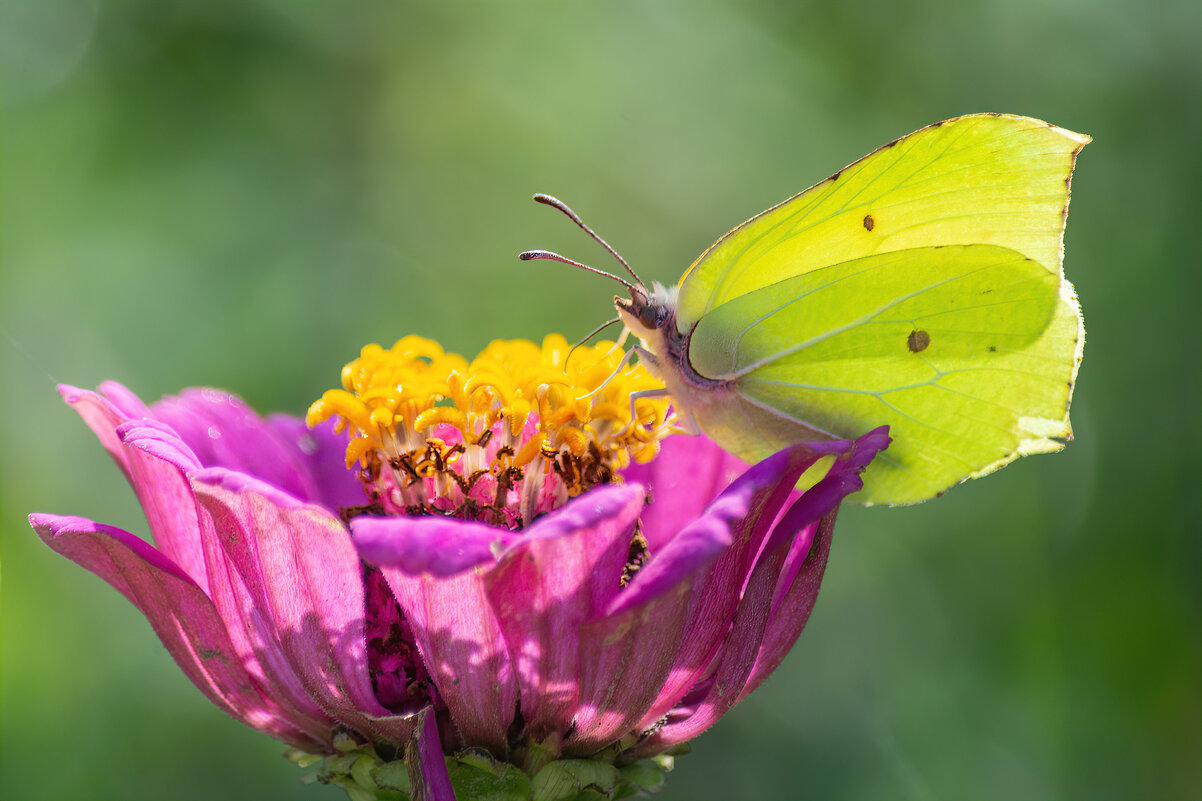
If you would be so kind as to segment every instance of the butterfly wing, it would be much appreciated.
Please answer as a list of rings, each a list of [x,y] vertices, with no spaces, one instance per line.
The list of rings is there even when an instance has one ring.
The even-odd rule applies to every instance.
[[[741,295],[802,273],[877,253],[937,245],[993,244],[1014,250],[1060,273],[1063,229],[1069,196],[1068,185],[1076,155],[1090,138],[1028,117],[983,114],[966,116],[934,124],[884,146],[813,187],[756,216],[726,234],[699,257],[680,280],[676,325],[684,334],[711,309]]]
[[[1067,410],[1084,342],[1077,298],[1062,272],[1062,237],[1075,156],[1090,138],[1029,118],[1000,115],[970,115],[930,126],[881,148],[819,184],[733,229],[702,255],[681,279],[676,317],[678,330],[688,336],[691,366],[704,377],[731,381],[730,403],[709,403],[697,416],[709,435],[743,458],[753,461],[802,438],[855,436],[889,422],[895,443],[869,468],[860,500],[869,503],[907,503],[927,499],[962,479],[986,474],[1023,454],[1058,450],[1071,434]]]
[[[1057,274],[1015,251],[987,244],[910,249],[862,258],[806,273],[742,295],[706,313],[694,330],[689,346],[690,363],[699,373],[727,382],[733,403],[724,405],[720,420],[700,420],[705,429],[751,462],[799,439],[852,437],[886,423],[895,442],[869,467],[861,500],[868,503],[909,503],[929,498],[964,478],[988,472],[1020,455],[1059,449],[1068,433],[1067,406],[1070,395],[1064,354],[1076,350],[1075,318],[1054,325],[1062,301]]]

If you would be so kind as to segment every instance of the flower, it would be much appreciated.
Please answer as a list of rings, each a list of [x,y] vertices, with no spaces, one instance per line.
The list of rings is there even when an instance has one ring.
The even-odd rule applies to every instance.
[[[560,798],[548,787],[591,787],[610,798],[625,786],[653,783],[640,759],[661,758],[705,730],[775,670],[804,627],[818,591],[839,502],[860,487],[859,473],[889,441],[883,428],[855,440],[795,445],[748,469],[704,437],[674,435],[671,406],[642,368],[623,368],[612,342],[571,352],[559,336],[542,343],[496,342],[470,363],[427,340],[409,336],[388,350],[371,345],[343,371],[343,389],[330,391],[309,410],[309,423],[279,414],[263,420],[234,395],[193,388],[148,407],[120,384],[105,383],[98,392],[60,387],[129,479],[146,513],[155,547],[125,531],[78,517],[31,514],[30,522],[49,546],[108,581],[142,610],[171,655],[200,690],[231,716],[314,757],[324,757],[321,779],[341,783],[354,798],[397,797],[415,781],[427,798],[454,798],[452,787],[506,784],[519,797]]]

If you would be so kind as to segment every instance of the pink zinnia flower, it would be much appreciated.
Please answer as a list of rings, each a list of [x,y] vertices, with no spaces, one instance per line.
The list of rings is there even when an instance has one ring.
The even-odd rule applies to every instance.
[[[410,785],[391,759],[404,758],[414,791],[435,799],[454,799],[452,787],[499,781],[518,796],[562,782],[608,794],[650,781],[641,761],[673,751],[714,723],[774,671],[803,629],[818,592],[839,503],[860,487],[859,473],[889,441],[883,428],[856,440],[796,445],[748,469],[704,437],[670,435],[675,421],[666,401],[629,397],[655,384],[639,367],[612,376],[620,354],[608,343],[569,354],[561,337],[543,343],[496,342],[472,363],[410,336],[388,351],[373,345],[343,371],[343,389],[330,391],[310,410],[309,423],[283,415],[262,419],[232,394],[192,389],[147,406],[122,386],[106,382],[98,393],[62,386],[62,396],[84,419],[128,477],[146,513],[155,548],[128,532],[82,518],[35,514],[29,520],[49,546],[105,579],[140,608],[188,678],[229,715],[323,761],[321,779],[340,783],[355,797],[396,797]]]

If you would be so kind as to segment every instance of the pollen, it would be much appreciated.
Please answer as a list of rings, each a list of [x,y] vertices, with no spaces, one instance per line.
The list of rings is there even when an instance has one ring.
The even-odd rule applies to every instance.
[[[676,430],[676,417],[668,398],[654,393],[664,387],[641,366],[627,366],[620,345],[605,341],[572,349],[561,335],[549,335],[540,345],[524,340],[494,340],[471,362],[428,339],[407,335],[388,349],[372,343],[342,369],[342,388],[329,390],[310,407],[306,418],[310,427],[333,417],[337,430],[348,433],[347,469],[357,467],[371,503],[354,509],[389,514],[441,514],[518,529],[594,486],[619,480],[617,471],[633,462],[647,462],[658,453],[660,439]]]

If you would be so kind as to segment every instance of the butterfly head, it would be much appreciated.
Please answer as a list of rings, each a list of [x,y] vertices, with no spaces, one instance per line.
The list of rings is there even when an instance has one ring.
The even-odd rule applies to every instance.
[[[614,302],[621,320],[638,338],[646,340],[651,332],[667,330],[675,326],[675,315],[677,287],[666,287],[654,281],[650,290],[641,285],[631,287],[630,298],[615,297]]]

